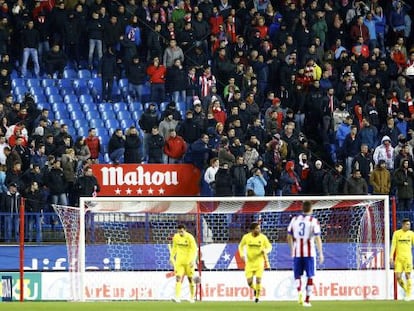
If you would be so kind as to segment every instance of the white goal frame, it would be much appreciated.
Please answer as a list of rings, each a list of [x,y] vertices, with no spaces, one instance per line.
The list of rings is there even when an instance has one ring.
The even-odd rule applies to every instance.
[[[222,200],[229,202],[272,202],[311,201],[325,201],[334,200],[345,201],[349,200],[374,201],[383,201],[384,207],[384,261],[384,273],[386,273],[386,280],[387,284],[393,284],[392,275],[389,263],[390,242],[390,207],[389,196],[385,195],[368,195],[364,196],[358,195],[340,195],[336,196],[284,196],[262,197],[171,197],[80,197],[79,213],[79,248],[78,252],[79,256],[77,271],[78,275],[78,285],[84,289],[86,269],[85,238],[86,233],[85,226],[85,216],[87,212],[85,207],[88,202],[106,202],[110,201],[119,202],[172,202],[176,201],[183,202],[193,202],[197,201],[206,202],[218,202]],[[176,214],[184,214],[188,213],[178,206],[172,206],[169,212],[176,210]],[[392,286],[387,286],[386,293],[386,299],[392,299]],[[85,301],[85,294],[83,290],[80,290],[78,300]],[[280,212],[286,206],[281,204]],[[93,212],[101,213],[99,210]]]

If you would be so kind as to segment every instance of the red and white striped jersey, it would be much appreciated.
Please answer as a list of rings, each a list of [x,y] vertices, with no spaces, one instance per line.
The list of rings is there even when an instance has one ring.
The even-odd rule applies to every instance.
[[[315,257],[316,255],[314,237],[321,234],[321,230],[320,225],[317,219],[311,215],[302,215],[304,214],[293,217],[288,227],[288,234],[293,237],[294,245],[294,257]]]

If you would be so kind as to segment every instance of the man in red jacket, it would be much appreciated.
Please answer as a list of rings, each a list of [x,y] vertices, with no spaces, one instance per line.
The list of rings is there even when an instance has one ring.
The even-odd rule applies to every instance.
[[[159,57],[153,57],[153,63],[147,67],[147,73],[150,79],[151,87],[151,102],[162,103],[165,99],[165,83],[166,71],[166,67],[160,63]]]
[[[167,157],[167,161],[164,163],[172,164],[177,163],[181,163],[184,155],[187,149],[187,147],[186,143],[182,137],[177,135],[177,134],[175,129],[170,129],[170,134],[168,138],[165,142],[164,148],[164,152]]]

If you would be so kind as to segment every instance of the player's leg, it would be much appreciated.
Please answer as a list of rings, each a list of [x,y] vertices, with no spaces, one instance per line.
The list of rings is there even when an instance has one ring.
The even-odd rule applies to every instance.
[[[256,288],[254,283],[253,282],[254,271],[250,269],[246,268],[245,269],[245,275],[248,286],[254,290],[255,292],[256,290]]]
[[[196,286],[193,280],[194,274],[194,269],[192,266],[188,265],[187,264],[185,271],[185,275],[186,273],[189,282],[190,296],[190,302],[193,303],[195,298],[195,290]]]
[[[402,273],[404,270],[403,262],[397,257],[395,260],[394,267],[394,271],[398,283],[404,291],[405,293],[406,289],[406,285],[404,280],[402,276]]]
[[[264,270],[265,269],[260,269],[256,271],[256,284],[255,289],[256,287],[255,296],[255,302],[257,303],[259,300],[260,295],[262,286],[261,283],[262,278]]]
[[[176,302],[180,302],[181,300],[181,294],[182,282],[184,274],[184,266],[179,264],[176,264],[175,269],[176,280],[175,289],[175,297],[174,301]]]
[[[412,286],[411,276],[412,266],[413,268],[412,262],[408,262],[406,266],[405,273],[406,282],[405,295],[405,300],[407,301],[411,300]]]
[[[304,269],[303,265],[302,258],[299,258],[295,257],[293,261],[293,269],[295,281],[295,285],[298,293],[298,302],[301,306],[303,304],[302,285],[301,277],[302,277]]]
[[[303,305],[306,306],[311,306],[310,302],[310,298],[312,294],[313,288],[313,278],[315,274],[315,258],[313,257],[305,257],[304,260],[304,266],[306,273],[307,277],[306,290],[306,295],[305,300]]]

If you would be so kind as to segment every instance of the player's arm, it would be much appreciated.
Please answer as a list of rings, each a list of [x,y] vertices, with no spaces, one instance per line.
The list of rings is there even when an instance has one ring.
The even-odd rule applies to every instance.
[[[172,246],[170,246],[170,262],[172,266],[175,266],[175,259],[177,251],[176,235],[175,237],[175,234],[172,240]]]
[[[267,236],[264,235],[264,246],[262,252],[263,252],[263,256],[265,261],[264,266],[266,268],[270,268],[270,264],[269,260],[268,255],[272,250],[272,245],[269,241],[267,237]]]
[[[244,235],[240,243],[239,242],[238,250],[240,257],[244,262],[245,260],[245,251],[246,239],[246,235]]]
[[[322,240],[320,235],[316,235],[318,236],[315,236],[315,241],[319,256],[319,262],[321,265],[324,261],[324,257],[322,245]]]
[[[198,253],[197,255],[197,253],[198,247],[197,249],[197,244],[193,235],[191,235],[190,244],[190,253],[192,257],[191,260],[191,264],[195,265]]]
[[[395,231],[392,238],[392,240],[390,254],[390,264],[393,264],[394,262],[394,256],[396,248],[397,239],[397,235]]]

